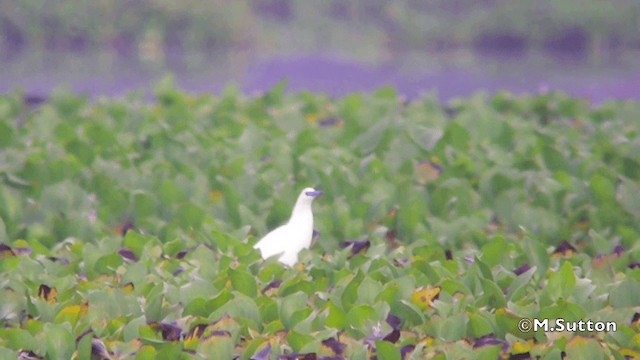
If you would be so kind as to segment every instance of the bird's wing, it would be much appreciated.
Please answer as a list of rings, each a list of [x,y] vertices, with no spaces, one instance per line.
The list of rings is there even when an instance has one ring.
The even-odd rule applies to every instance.
[[[286,251],[288,232],[286,225],[283,225],[273,230],[266,235],[254,245],[254,249],[255,248],[260,250],[263,258],[266,258],[278,254],[280,254]]]

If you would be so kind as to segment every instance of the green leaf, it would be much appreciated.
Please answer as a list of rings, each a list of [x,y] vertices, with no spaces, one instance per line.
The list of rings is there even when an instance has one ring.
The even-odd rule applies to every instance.
[[[113,254],[108,254],[101,257],[96,261],[94,268],[98,273],[103,274],[114,274],[117,269],[123,262],[122,258],[119,254],[111,253]]]
[[[183,311],[185,315],[190,315],[203,317],[207,317],[215,308],[212,304],[212,302],[208,301],[204,298],[198,297],[186,304]]]
[[[34,350],[37,348],[37,344],[36,340],[31,333],[26,330],[17,328],[4,328],[0,330],[0,338],[4,339],[6,345],[15,350],[26,349],[30,349]]]
[[[439,336],[446,340],[450,341],[454,341],[462,339],[466,334],[466,326],[467,321],[465,315],[461,313],[446,317],[440,325],[439,332]]]
[[[205,213],[203,209],[196,205],[191,203],[185,203],[177,210],[177,214],[175,218],[178,224],[187,229],[190,228],[199,228],[203,221],[205,217]]]
[[[492,267],[500,264],[503,259],[506,255],[505,249],[507,249],[507,245],[505,240],[503,236],[497,234],[492,240],[492,241],[482,246],[481,250],[483,254],[482,259],[487,265]]]
[[[615,199],[616,189],[613,181],[606,177],[602,175],[598,174],[594,174],[591,178],[591,190],[596,199],[602,202],[614,201]]]
[[[332,302],[328,301],[326,306],[328,310],[328,315],[325,321],[326,326],[341,330],[345,327],[346,323],[346,313]]]
[[[294,277],[282,283],[280,287],[280,296],[286,296],[298,292],[303,292],[306,294],[311,294],[315,289],[314,284],[306,278],[302,277]]]
[[[201,356],[208,359],[234,359],[234,347],[233,338],[226,336],[212,336],[208,338],[200,341],[197,349],[197,353]]]
[[[347,312],[346,316],[346,320],[348,324],[363,335],[368,333],[372,325],[377,322],[377,315],[375,310],[369,305],[365,304],[361,304],[353,307]]]
[[[75,339],[69,329],[64,324],[60,325],[45,322],[42,333],[37,336],[46,346],[46,357],[49,359],[71,359],[76,347]]]
[[[472,338],[478,338],[490,334],[495,333],[495,329],[491,322],[487,317],[480,313],[474,312],[468,314],[468,321],[469,336]]]
[[[90,359],[92,350],[92,338],[91,334],[88,334],[83,337],[78,343],[77,348],[78,358]]]
[[[523,250],[524,254],[528,257],[530,266],[536,269],[538,275],[543,275],[548,267],[550,260],[546,250],[544,246],[541,242],[536,240],[529,236],[525,236]]]
[[[408,324],[417,325],[425,324],[426,321],[425,316],[421,310],[414,304],[409,301],[401,300],[392,304],[391,309],[392,313],[396,315],[408,323]]]
[[[505,296],[502,290],[498,286],[495,282],[487,279],[482,279],[480,280],[482,287],[484,293],[482,297],[478,299],[479,303],[481,298],[490,306],[493,308],[498,308],[503,307],[507,305],[507,301]]]
[[[160,185],[158,191],[158,195],[162,203],[166,204],[170,204],[177,203],[184,200],[183,196],[178,186],[173,182],[169,180],[164,180]]]
[[[145,314],[148,321],[161,321],[163,315],[162,310],[163,303],[165,299],[164,294],[158,292],[148,296],[147,298],[147,302],[145,310]]]
[[[227,290],[226,289],[222,291],[218,294],[218,295],[209,301],[211,305],[207,305],[215,309],[219,308],[221,307],[234,298],[233,294]]]
[[[6,147],[12,143],[13,135],[13,128],[8,125],[3,121],[0,121],[0,148],[2,148]]]
[[[240,269],[229,269],[229,277],[231,281],[232,287],[236,290],[250,297],[255,297],[257,294],[257,285],[255,279],[255,277],[248,272],[244,270]]]
[[[396,101],[398,94],[396,88],[390,85],[385,85],[387,86],[382,86],[375,90],[374,93],[375,97],[379,99],[382,99],[390,101]]]
[[[518,325],[523,317],[517,315],[505,308],[500,308],[496,310],[495,321],[496,319],[497,330],[496,335],[502,338],[507,334],[511,334],[520,338],[526,339],[531,338],[536,334],[532,332],[523,332],[519,329]]]
[[[139,190],[133,194],[132,200],[134,208],[134,212],[135,218],[139,219],[143,219],[156,214],[158,210],[158,202],[156,197],[149,193]],[[127,235],[133,232],[129,231]]]
[[[0,347],[0,358],[5,359],[13,359],[20,358],[17,356],[19,356],[17,351],[13,351],[8,349],[1,346]]]
[[[640,282],[629,278],[628,277],[610,288],[609,300],[612,306],[619,309],[640,306],[640,290]]]
[[[364,278],[364,274],[360,271],[358,271],[345,288],[341,298],[343,308],[347,309],[351,307],[358,302],[358,290],[362,281]]]
[[[444,135],[440,141],[438,142],[438,146],[450,146],[458,150],[465,151],[466,153],[471,137],[468,131],[462,126],[454,121],[449,123],[449,124],[445,129]]]
[[[381,121],[374,124],[363,132],[358,135],[352,142],[352,146],[358,149],[360,154],[368,154],[374,152],[378,148],[389,128],[389,124],[385,121]]]
[[[622,178],[621,182],[618,188],[617,195],[617,199],[621,206],[629,213],[637,217],[640,217],[640,186],[637,182],[624,178]]]
[[[261,324],[261,315],[258,307],[255,301],[251,298],[241,293],[233,292],[234,298],[216,310],[209,318],[218,318],[226,314],[236,319],[245,322],[253,328],[259,328],[259,324]]]
[[[553,300],[557,300],[561,298],[567,299],[572,294],[576,284],[576,278],[571,263],[567,261],[565,261],[558,270],[549,276],[548,283],[546,287],[546,291]]]
[[[376,351],[376,355],[379,360],[401,360],[401,354],[399,349],[393,344],[389,342],[381,340],[375,341]]]
[[[567,321],[578,321],[583,319],[588,316],[588,312],[584,308],[578,304],[570,303],[564,300],[558,300],[556,305],[548,306],[543,308],[538,315],[539,318],[550,319],[556,319],[561,318]]]
[[[566,354],[567,358],[574,359],[591,359],[595,360],[602,359],[606,359],[610,358],[604,352],[602,347],[599,342],[595,339],[577,336],[567,342],[565,349]]]
[[[282,323],[286,328],[291,329],[297,324],[296,320],[302,320],[297,318],[293,316],[299,311],[308,309],[307,299],[307,295],[302,292],[298,292],[284,298],[279,304],[279,309],[280,319]]]
[[[447,279],[441,282],[442,291],[446,292],[452,295],[459,292],[459,293],[464,294],[470,294],[471,292],[467,286],[462,282],[457,280],[451,279]]]
[[[302,348],[306,345],[316,340],[314,336],[309,335],[301,334],[295,331],[289,331],[287,338],[289,344],[294,352],[301,352]]]
[[[124,327],[122,332],[124,342],[128,342],[141,336],[139,330],[142,326],[146,326],[146,318],[143,316],[131,319]]]
[[[514,301],[519,300],[521,296],[523,296],[526,291],[528,287],[532,286],[531,281],[533,277],[537,271],[537,267],[532,267],[527,271],[521,274],[512,281],[507,290],[507,296],[509,300]]]
[[[143,256],[145,246],[154,245],[162,245],[158,239],[148,235],[143,235],[136,231],[128,231],[123,239],[123,247],[127,249],[132,251],[139,259]]]
[[[158,356],[157,352],[154,347],[147,345],[143,345],[136,353],[135,360],[152,360],[157,359]]]
[[[266,297],[257,297],[256,301],[259,308],[263,323],[269,323],[275,321],[279,319],[278,306],[277,302],[273,299]]]
[[[436,128],[429,128],[417,125],[407,129],[406,134],[407,138],[412,141],[412,143],[424,150],[428,151],[432,150],[437,143],[442,137],[444,134],[442,129]]]
[[[482,274],[482,278],[492,281],[493,281],[493,276],[490,268],[484,262],[477,258],[474,259],[474,264],[480,271],[481,276]]]
[[[491,346],[483,346],[474,350],[475,356],[474,358],[480,360],[490,360],[499,359],[502,348],[501,345],[495,345]]]
[[[266,105],[276,105],[280,104],[283,100],[284,93],[288,85],[288,80],[281,80],[270,89],[262,96],[264,100]]]
[[[378,282],[368,277],[364,277],[364,279],[362,280],[358,289],[358,302],[361,303],[370,304],[374,303],[376,298],[382,290],[382,285]]]

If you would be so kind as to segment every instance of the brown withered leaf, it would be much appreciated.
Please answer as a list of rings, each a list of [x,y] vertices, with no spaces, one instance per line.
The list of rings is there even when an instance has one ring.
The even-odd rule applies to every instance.
[[[154,330],[162,333],[163,340],[168,341],[176,341],[180,339],[182,334],[182,330],[176,325],[171,323],[157,322],[151,322],[147,324]]]
[[[0,244],[0,259],[8,257],[15,256],[16,254],[11,247],[5,244]]]
[[[262,289],[261,292],[263,295],[270,291],[271,290],[278,289],[282,283],[282,280],[273,280]]]
[[[122,249],[118,250],[118,254],[125,259],[133,262],[137,262],[138,261],[138,257],[130,250],[125,248],[120,248]]]
[[[526,263],[513,270],[513,273],[518,276],[530,270],[530,268],[529,264]]]
[[[561,256],[566,256],[570,257],[571,256],[576,252],[576,248],[572,245],[566,240],[563,240],[556,248],[553,253],[552,255]]]
[[[44,284],[39,285],[38,296],[39,297],[44,300],[48,303],[53,303],[57,301],[57,291],[55,287],[50,287]]]
[[[136,228],[135,224],[132,221],[128,220],[122,223],[117,225],[115,229],[116,233],[120,234],[123,238],[127,233],[127,232],[131,230],[135,230]]]
[[[254,354],[250,359],[251,360],[267,360],[270,358],[271,348],[271,344],[267,343],[262,349]]]
[[[341,248],[346,248],[351,246],[351,256],[353,256],[360,253],[365,251],[369,248],[371,244],[369,240],[365,240],[357,241],[359,240],[355,240],[351,241],[345,241],[340,244]]]
[[[337,339],[335,337],[331,337],[331,338],[326,339],[321,342],[324,346],[328,348],[336,355],[341,355],[346,348],[347,345],[341,342]]]
[[[487,334],[489,335],[482,336],[474,340],[473,344],[473,348],[477,348],[489,345],[501,345],[503,351],[507,351],[509,348],[509,344],[506,340],[499,339],[493,334]]]
[[[411,344],[407,344],[409,345],[402,346],[400,350],[402,359],[406,359],[414,350],[415,349],[415,345]]]
[[[446,260],[451,260],[453,259],[452,255],[452,251],[450,249],[446,249],[445,252],[445,256]]]
[[[317,360],[317,356],[316,353],[294,353],[290,354],[286,354],[280,355],[278,356],[278,360]]]
[[[340,118],[334,117],[327,117],[329,118],[325,118],[317,120],[318,125],[322,127],[338,126],[339,127],[343,126],[344,122],[344,120]]]

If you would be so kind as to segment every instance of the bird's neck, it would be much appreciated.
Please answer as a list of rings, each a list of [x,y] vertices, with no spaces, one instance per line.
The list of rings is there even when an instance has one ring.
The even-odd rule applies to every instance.
[[[300,219],[297,221],[302,221],[307,218],[312,219],[312,212],[311,207],[306,204],[302,204],[296,203],[296,204],[293,209],[290,218],[289,222],[290,221],[294,219]]]

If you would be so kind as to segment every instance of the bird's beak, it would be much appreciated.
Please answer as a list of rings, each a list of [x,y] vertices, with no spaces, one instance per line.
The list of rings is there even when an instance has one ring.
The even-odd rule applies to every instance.
[[[305,195],[313,197],[316,197],[321,195],[324,193],[321,191],[317,191],[318,190],[314,191],[309,191],[305,192]]]

